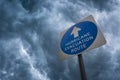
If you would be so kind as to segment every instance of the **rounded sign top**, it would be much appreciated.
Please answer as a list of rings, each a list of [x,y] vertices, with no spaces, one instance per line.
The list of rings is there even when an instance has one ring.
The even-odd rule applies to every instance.
[[[76,24],[67,30],[63,36],[61,40],[60,45],[61,49],[64,53],[72,55],[77,54],[78,54],[84,51],[91,46],[94,41],[95,41],[98,31],[97,27],[93,22],[87,21],[83,21],[85,22],[81,22]]]

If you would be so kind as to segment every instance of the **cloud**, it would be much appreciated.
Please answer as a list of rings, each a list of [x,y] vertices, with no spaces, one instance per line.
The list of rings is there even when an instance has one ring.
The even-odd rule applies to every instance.
[[[89,7],[98,9],[98,10],[102,11],[106,10],[104,11],[110,11],[115,9],[113,8],[117,7],[114,5],[118,5],[118,1],[110,0],[96,0],[98,1],[94,0],[88,0],[90,1],[86,0],[79,0],[73,1],[75,0],[69,0],[72,2],[76,4],[82,3],[81,2],[81,1],[88,5],[89,5]],[[113,5],[115,6],[112,6]]]
[[[120,11],[119,4],[120,2],[118,1],[115,2],[111,0],[110,1],[106,0],[107,1],[99,0],[97,1],[93,0],[89,1],[85,0],[55,0],[51,1],[47,0],[43,1],[39,0],[18,0],[20,1],[12,0],[14,1],[6,0],[1,0],[0,3],[0,26],[1,24],[0,31],[0,66],[0,80],[55,80],[76,80],[80,79],[78,62],[76,57],[71,58],[62,62],[59,59],[58,51],[59,43],[58,45],[59,33],[62,31],[66,29],[72,25],[78,22],[83,18],[91,14],[94,16],[105,36],[107,41],[106,45],[98,49],[93,50],[90,52],[86,54],[84,54],[85,65],[88,79],[91,80],[103,80],[101,79],[110,80],[114,80],[119,79],[119,75],[118,74],[120,73],[119,66],[119,51],[120,47],[118,43],[120,42],[119,34],[120,30],[119,26],[119,9]],[[111,76],[115,74],[117,75],[113,76]]]

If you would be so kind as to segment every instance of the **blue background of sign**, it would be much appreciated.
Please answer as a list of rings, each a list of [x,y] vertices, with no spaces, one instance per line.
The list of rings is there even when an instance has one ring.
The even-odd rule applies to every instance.
[[[87,21],[83,21],[85,22],[81,22],[74,25],[66,31],[66,32],[63,36],[61,41],[60,46],[63,52],[67,54],[73,55],[74,54],[78,54],[82,52],[92,45],[92,44],[96,38],[98,30],[97,31],[97,27],[93,22]],[[87,33],[88,31],[93,37],[94,38],[86,43],[86,48],[81,49],[76,51],[77,52],[71,52],[71,49],[67,50],[65,50],[66,45],[65,44],[69,42],[70,42],[70,41],[75,39],[73,35],[71,35],[71,33],[74,28],[75,27],[81,28],[81,31],[78,31],[79,36],[78,37],[83,35]]]

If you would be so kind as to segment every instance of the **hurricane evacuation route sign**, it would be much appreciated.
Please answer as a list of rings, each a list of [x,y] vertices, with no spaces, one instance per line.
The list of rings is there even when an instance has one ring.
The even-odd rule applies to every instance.
[[[59,54],[63,54],[62,56],[64,57],[64,54],[69,55],[76,55],[80,54],[84,52],[100,46],[106,43],[105,39],[99,28],[97,27],[96,22],[95,22],[93,17],[91,16],[88,17],[84,20],[74,25],[62,33],[62,36],[60,40],[60,49],[61,53]]]

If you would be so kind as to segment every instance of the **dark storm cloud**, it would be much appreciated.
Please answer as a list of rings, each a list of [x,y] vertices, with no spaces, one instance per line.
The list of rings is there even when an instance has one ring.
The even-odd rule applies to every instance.
[[[112,68],[113,67],[111,61],[110,63],[111,59],[111,56],[107,54],[111,54],[110,53],[101,48],[100,49],[96,51],[94,50],[95,51],[88,54],[84,55],[84,58],[86,63],[85,63],[87,75],[89,75],[88,78],[90,80],[103,80],[101,79],[110,80],[112,78],[110,74],[108,74],[115,71],[112,71],[111,67]],[[106,77],[107,74],[108,77]]]
[[[25,60],[31,59],[29,55],[34,55],[43,57],[41,51],[37,52],[39,50],[40,50],[40,43],[42,39],[40,39],[36,45],[33,40],[32,41],[33,36],[30,35],[34,35],[34,37],[34,39],[36,35],[37,37],[37,33],[39,33],[41,29],[40,37],[41,36],[42,30],[41,25],[43,24],[39,25],[38,23],[34,17],[30,14],[27,13],[27,10],[24,9],[19,1],[3,1],[0,8],[0,25],[1,23],[0,32],[0,41],[1,45],[0,45],[3,49],[1,52],[0,56],[2,57],[0,61],[2,61],[0,66],[0,79],[3,80],[25,80],[29,79],[30,80],[29,78],[33,79],[35,78],[30,77],[30,73],[29,70],[31,64],[31,66],[34,65],[30,62],[26,62]],[[29,52],[28,56],[25,56],[28,58],[24,60],[24,58],[16,59],[16,58],[20,52],[19,51],[21,46],[19,44],[23,45],[18,41],[17,43],[16,37],[17,38],[21,40],[25,47],[32,46],[31,50]],[[43,16],[41,23],[44,23],[44,18]],[[35,68],[34,66],[33,71],[36,71]],[[42,63],[45,63],[45,61],[43,60],[44,62]],[[18,47],[18,49],[15,48]],[[39,61],[42,62],[42,60]],[[40,26],[39,28],[38,25]],[[12,39],[13,41],[10,40]],[[37,45],[38,43],[39,45]],[[41,66],[40,64],[39,66]],[[41,69],[40,67],[39,69]],[[43,71],[42,69],[41,71]],[[38,37],[39,39],[39,36]],[[35,54],[32,54],[33,53]],[[42,55],[39,55],[40,54]],[[37,58],[36,59],[37,61]]]
[[[110,11],[114,9],[115,6],[112,5],[118,5],[117,1],[111,0],[69,0],[72,2],[76,4],[79,4],[81,1],[85,3],[91,7],[91,8],[95,8],[101,11],[104,10]]]
[[[47,74],[50,78],[52,80],[60,78],[63,79],[67,79],[66,74],[64,75],[65,65],[59,66],[60,65],[55,65],[59,63],[58,58],[58,53],[57,55],[58,49],[58,45],[55,44],[58,43],[57,39],[54,39],[53,36],[55,35],[49,27],[48,29],[47,17],[46,13],[40,16],[39,16],[38,20],[35,16],[36,12],[34,12],[34,7],[30,3],[26,1],[26,2],[12,1],[4,1],[2,5],[1,6],[2,8],[0,9],[1,11],[0,15],[1,19],[1,29],[0,27],[1,33],[1,46],[5,46],[2,48],[4,49],[1,53],[1,57],[4,54],[5,57],[1,58],[1,61],[5,60],[5,62],[1,63],[3,66],[1,66],[1,75],[5,74],[4,75],[1,79],[5,79],[6,80],[11,79],[11,80],[15,79],[20,80],[25,80],[29,79],[28,76],[30,76],[29,69],[31,65],[35,67],[33,68],[37,68],[38,71],[47,73]],[[19,52],[19,50],[21,51],[21,45],[26,48],[30,46],[30,48],[27,54],[25,52]],[[23,56],[21,57],[24,57],[19,59],[17,60],[16,58],[12,58],[14,59],[13,61],[11,57],[8,56],[13,56],[17,57],[17,55],[20,56],[19,53],[25,56]],[[35,57],[36,64],[29,62],[29,58],[31,59],[31,56],[33,56]],[[42,58],[47,58],[47,62],[49,64],[45,64],[45,59]],[[40,77],[40,80],[43,80],[44,76],[43,78],[41,77],[38,74],[38,77]],[[34,78],[30,77],[31,79],[38,80],[39,78]],[[17,42],[16,41],[18,41],[14,38],[17,38],[21,40]],[[7,66],[10,69],[5,68],[3,69],[4,66]],[[17,43],[18,43],[18,48],[18,49],[14,49],[17,47]],[[14,75],[10,76],[8,75],[12,74],[12,71]],[[35,36],[38,41],[34,40]],[[35,74],[33,75],[37,75],[35,69]],[[13,64],[9,61],[12,60]],[[18,60],[21,62],[19,63],[15,63],[19,61]],[[32,11],[33,11],[32,13],[28,13]],[[20,70],[22,72],[17,72]],[[11,40],[11,39],[13,39],[12,43]],[[8,47],[6,50],[6,46]],[[13,69],[11,72],[11,68]],[[42,13],[43,12],[39,13],[42,14]],[[7,41],[6,42],[6,43],[3,42]],[[7,45],[10,44],[10,46]],[[27,62],[25,61],[28,60]],[[23,73],[25,74],[20,74]],[[21,44],[20,46],[19,44]],[[63,64],[62,62],[61,64]],[[48,67],[48,71],[47,69]],[[15,3],[17,4],[14,4]],[[21,42],[22,40],[22,43]],[[33,70],[34,72],[34,69]],[[49,72],[46,72],[47,71]],[[60,75],[57,75],[58,74]]]
[[[52,8],[51,3],[55,1],[43,0],[45,1],[41,0],[20,0],[20,2],[24,9],[31,13],[37,11],[38,10],[42,11],[43,8],[45,8],[49,10]]]
[[[20,1],[22,5],[26,10],[31,11],[33,10],[37,2],[37,0],[20,0]]]
[[[55,3],[57,2],[57,4],[61,4],[57,6],[60,6],[56,8],[58,8],[58,12],[62,13],[62,15],[64,18],[65,19],[68,21],[76,23],[77,22],[81,20],[79,19],[83,18],[81,17],[87,15],[94,14],[97,10],[101,12],[105,11],[108,12],[113,11],[117,6],[118,8],[118,2],[113,0],[72,0],[62,1],[63,0],[59,1],[55,1]]]
[[[116,2],[114,2],[110,0],[93,0],[89,1],[85,0],[59,0],[61,1],[56,0],[52,1],[46,0],[45,1],[41,0],[18,0],[20,1],[14,0],[1,0],[0,3],[0,80],[80,80],[79,71],[79,70],[76,57],[67,60],[63,62],[62,63],[59,59],[58,50],[59,43],[58,45],[58,36],[60,32],[61,31],[67,27],[71,26],[71,24],[78,22],[82,17],[92,13],[94,13],[98,18],[105,32],[109,39],[108,41],[111,43],[112,41],[115,43],[111,45],[117,45],[118,48],[113,49],[114,54],[119,48],[119,46],[115,42],[120,40],[114,36],[114,34],[118,34],[119,36],[119,28],[116,27],[118,31],[114,30],[113,31],[113,26],[115,26],[119,23],[118,18],[111,13],[108,17],[102,18],[101,19],[100,15],[106,15],[102,13],[101,12],[101,11],[107,14],[107,11],[111,11],[114,7]],[[109,51],[112,47],[108,44],[105,48],[101,48],[96,50],[94,54],[92,56],[92,52],[88,54],[84,54],[85,63],[87,75],[89,80],[114,80],[119,78],[119,75],[116,75],[116,77],[112,77],[112,74],[117,74],[113,71],[120,72],[116,70],[119,69],[119,65],[115,65],[118,64],[119,64],[119,60],[117,56],[111,57],[112,53]],[[108,32],[106,28],[107,27],[103,27],[103,25],[109,25],[111,29]],[[114,19],[113,23],[107,24],[109,21],[109,19]],[[115,13],[113,10],[113,14],[118,14],[117,9]],[[109,41],[112,38],[116,39],[115,40]],[[117,63],[115,64],[114,64],[115,61]],[[99,9],[98,11],[95,9]],[[117,58],[116,60],[113,58]],[[105,76],[108,75],[107,77]]]
[[[18,60],[17,54],[18,56],[17,52],[18,54],[19,48],[17,47],[18,45],[17,39],[16,41],[15,39],[13,40],[9,39],[9,40],[0,41],[1,46],[0,53],[1,53],[0,56],[0,79],[3,80],[17,80],[15,79],[20,80],[24,80],[28,79],[31,80],[29,75],[28,68],[29,65],[28,64],[24,62],[19,59]]]

